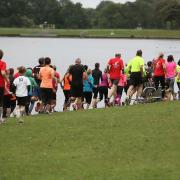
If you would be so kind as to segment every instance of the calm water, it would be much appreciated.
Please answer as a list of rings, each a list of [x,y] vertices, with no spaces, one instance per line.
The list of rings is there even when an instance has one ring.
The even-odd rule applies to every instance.
[[[173,54],[176,60],[180,59],[180,40],[141,40],[119,39],[73,39],[39,38],[16,38],[0,37],[0,49],[4,49],[3,50],[5,54],[4,58],[6,61],[9,67],[17,67],[21,65],[28,67],[34,67],[37,63],[38,58],[48,56],[52,58],[52,62],[56,65],[61,75],[63,75],[70,64],[73,64],[75,59],[79,56],[82,60],[82,63],[89,65],[90,68],[93,68],[95,62],[101,62],[101,70],[105,67],[108,59],[114,56],[115,53],[121,53],[124,60],[126,62],[133,58],[135,54],[138,49],[143,49],[143,56],[146,62],[152,59],[157,56],[159,52],[164,52],[166,56],[170,54]],[[62,107],[63,97],[61,90],[59,90],[58,95],[58,108]]]

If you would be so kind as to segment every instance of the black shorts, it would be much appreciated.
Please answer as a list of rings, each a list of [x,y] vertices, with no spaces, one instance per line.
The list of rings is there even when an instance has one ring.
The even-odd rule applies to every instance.
[[[141,73],[142,72],[133,72],[135,73],[131,73],[130,78],[130,83],[129,81],[130,85],[137,86],[142,84],[143,83],[143,79]]]
[[[17,101],[17,105],[22,106],[26,106],[28,99],[28,97],[16,97]]]
[[[92,96],[92,92],[84,92],[83,95],[84,93],[84,97],[87,103],[87,104],[91,104]]]
[[[4,87],[0,87],[0,107],[3,107],[3,103],[4,91]]]
[[[41,88],[41,93],[42,101],[44,105],[51,104],[52,96],[52,92],[53,92],[51,88]]]
[[[79,98],[83,96],[83,85],[73,85],[72,83],[71,89],[72,97]]]
[[[111,81],[112,85],[116,85],[116,87],[119,83],[119,79],[111,79]]]
[[[11,108],[11,95],[5,95],[3,101],[3,107],[6,108]]]

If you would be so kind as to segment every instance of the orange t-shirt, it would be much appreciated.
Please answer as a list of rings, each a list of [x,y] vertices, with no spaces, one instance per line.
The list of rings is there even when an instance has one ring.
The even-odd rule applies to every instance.
[[[65,75],[64,78],[64,90],[70,90],[71,88],[70,82],[72,81],[72,76],[71,75],[69,76],[70,75]]]
[[[43,88],[51,88],[51,89],[53,88],[52,81],[54,77],[55,72],[51,67],[47,66],[44,67],[43,66],[40,70],[40,74],[39,72],[40,75],[41,81],[42,79],[40,87]]]

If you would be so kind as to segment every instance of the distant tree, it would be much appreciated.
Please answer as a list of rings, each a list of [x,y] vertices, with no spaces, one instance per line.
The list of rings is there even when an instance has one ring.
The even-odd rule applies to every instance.
[[[137,0],[134,2],[127,2],[123,4],[119,3],[115,3],[111,1],[101,1],[98,6],[94,9],[90,8],[83,8],[81,3],[74,3],[70,0],[0,0],[0,27],[32,27],[35,25],[43,24],[45,21],[49,24],[55,24],[59,28],[126,28],[135,28],[139,26],[143,28],[169,28],[176,29],[180,28],[180,0]]]

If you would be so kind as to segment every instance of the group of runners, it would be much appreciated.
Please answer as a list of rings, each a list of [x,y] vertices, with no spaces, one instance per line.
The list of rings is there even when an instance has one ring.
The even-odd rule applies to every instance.
[[[171,93],[173,99],[176,99],[176,94],[174,90],[174,85],[176,80],[180,92],[180,60],[176,65],[174,58],[171,54],[165,59],[163,53],[160,53],[158,57],[148,62],[146,66],[142,56],[143,54],[142,50],[138,50],[135,57],[126,65],[121,57],[121,54],[117,54],[107,62],[107,65],[103,72],[100,69],[100,64],[96,62],[94,70],[92,70],[86,65],[82,65],[80,58],[76,59],[74,65],[69,66],[67,72],[62,77],[56,70],[56,66],[51,65],[51,59],[48,57],[39,59],[39,65],[33,68],[26,68],[23,66],[19,67],[16,73],[13,68],[7,69],[6,63],[3,59],[3,51],[0,49],[0,123],[4,123],[6,118],[16,116],[20,122],[23,122],[22,116],[32,114],[33,110],[39,113],[48,114],[55,112],[56,102],[56,95],[59,84],[64,94],[64,99],[63,111],[84,109],[97,108],[99,102],[104,101],[105,107],[114,106],[120,106],[124,104],[129,105],[134,94],[136,100],[141,99],[144,86],[149,84],[157,90],[161,87],[161,99],[166,101],[166,90]],[[122,103],[122,97],[124,91],[125,93],[125,101]],[[180,93],[178,98],[180,99]]]

